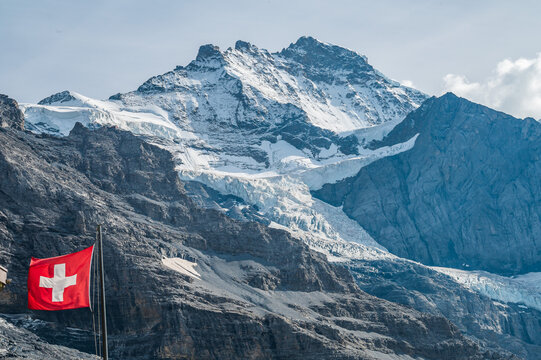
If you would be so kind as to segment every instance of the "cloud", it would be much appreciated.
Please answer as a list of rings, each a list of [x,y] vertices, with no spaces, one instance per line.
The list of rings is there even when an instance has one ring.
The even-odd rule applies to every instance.
[[[450,91],[460,96],[518,117],[533,117],[541,120],[541,52],[534,59],[520,58],[514,61],[507,59],[498,63],[491,77],[482,82],[470,82],[464,75],[448,74],[443,78],[445,91]]]
[[[401,83],[400,84],[405,86],[408,87],[413,88],[414,86],[413,82],[410,80],[403,80],[399,82]]]

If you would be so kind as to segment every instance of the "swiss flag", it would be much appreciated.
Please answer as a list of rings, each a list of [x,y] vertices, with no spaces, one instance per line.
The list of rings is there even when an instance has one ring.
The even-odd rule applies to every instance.
[[[94,246],[92,246],[81,251],[66,255],[51,258],[41,259],[31,258],[28,279],[28,308],[38,310],[60,310],[89,307],[90,303],[89,295],[91,262]]]

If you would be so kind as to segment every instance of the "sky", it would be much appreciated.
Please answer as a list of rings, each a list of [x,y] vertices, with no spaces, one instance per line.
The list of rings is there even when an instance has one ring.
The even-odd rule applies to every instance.
[[[185,65],[195,58],[199,45],[211,43],[225,49],[241,39],[271,51],[280,50],[305,35],[352,49],[367,56],[372,65],[391,78],[413,86],[431,95],[438,95],[450,91],[517,116],[541,118],[541,20],[541,2],[524,0],[512,1],[486,0],[466,1],[412,0],[344,1],[296,0],[229,1],[101,0],[86,1],[24,0],[0,0],[0,91],[22,102],[35,102],[58,91],[71,90],[93,98],[104,99],[115,93],[134,90],[149,77],[169,71],[177,65]]]

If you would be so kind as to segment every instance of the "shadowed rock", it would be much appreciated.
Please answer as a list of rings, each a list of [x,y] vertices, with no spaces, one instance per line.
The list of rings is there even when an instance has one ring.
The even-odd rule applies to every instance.
[[[472,269],[481,269],[501,274],[516,274],[541,270],[541,130],[541,124],[532,119],[519,120],[505,114],[468,101],[449,93],[439,98],[431,98],[409,115],[384,140],[371,144],[376,147],[398,143],[419,134],[414,147],[409,151],[376,161],[364,168],[355,176],[334,184],[330,184],[315,192],[316,196],[336,206],[343,205],[343,210],[367,230],[373,238],[395,254],[427,264]]]
[[[22,112],[19,108],[18,104],[15,100],[10,98],[6,95],[0,94],[0,127],[4,127],[13,128],[19,130],[24,130],[24,116]]]

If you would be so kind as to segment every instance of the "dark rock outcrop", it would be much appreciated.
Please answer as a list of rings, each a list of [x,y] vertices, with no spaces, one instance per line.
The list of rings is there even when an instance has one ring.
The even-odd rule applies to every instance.
[[[187,193],[198,207],[218,210],[223,212],[233,219],[244,221],[252,221],[261,223],[266,225],[270,225],[271,221],[266,218],[259,213],[259,209],[255,206],[248,204],[242,199],[233,195],[224,195],[213,189],[199,182],[193,181],[184,182],[184,186]]]
[[[13,128],[19,130],[24,130],[24,116],[22,112],[19,108],[18,103],[14,99],[10,98],[6,95],[0,94],[0,128]]]
[[[0,313],[22,314],[50,325],[30,328],[44,341],[92,352],[91,315],[87,309],[59,312],[27,312],[26,307],[26,275],[30,256],[46,257],[72,252],[92,243],[95,224],[105,224],[105,259],[111,353],[113,358],[212,359],[265,358],[292,359],[370,359],[387,354],[406,355],[428,359],[492,359],[513,358],[510,354],[492,352],[463,336],[457,328],[442,317],[424,314],[371,296],[358,289],[346,268],[329,264],[323,257],[282,231],[268,228],[261,224],[235,221],[217,211],[197,208],[185,194],[176,172],[171,154],[128,133],[112,128],[91,131],[78,125],[66,139],[0,129],[0,173],[7,175],[0,178],[0,261],[8,267],[13,281],[0,297]],[[162,264],[162,258],[182,257],[196,262],[200,279],[173,271]],[[13,315],[5,316],[6,321],[16,324]],[[77,330],[80,336],[62,336]]]
[[[65,90],[60,92],[59,92],[45,98],[38,102],[39,105],[48,105],[56,103],[62,103],[71,101],[75,100],[75,98],[70,92],[70,91]]]
[[[315,192],[316,196],[336,206],[343,205],[343,210],[367,230],[373,238],[397,255],[428,264],[471,269],[481,269],[501,274],[515,274],[541,270],[541,144],[541,124],[531,119],[520,120],[447,93],[442,97],[429,99],[420,108],[409,115],[382,141],[371,145],[376,147],[394,144],[419,134],[413,149],[397,155],[379,160],[362,169],[357,175],[335,184],[329,184]]]

